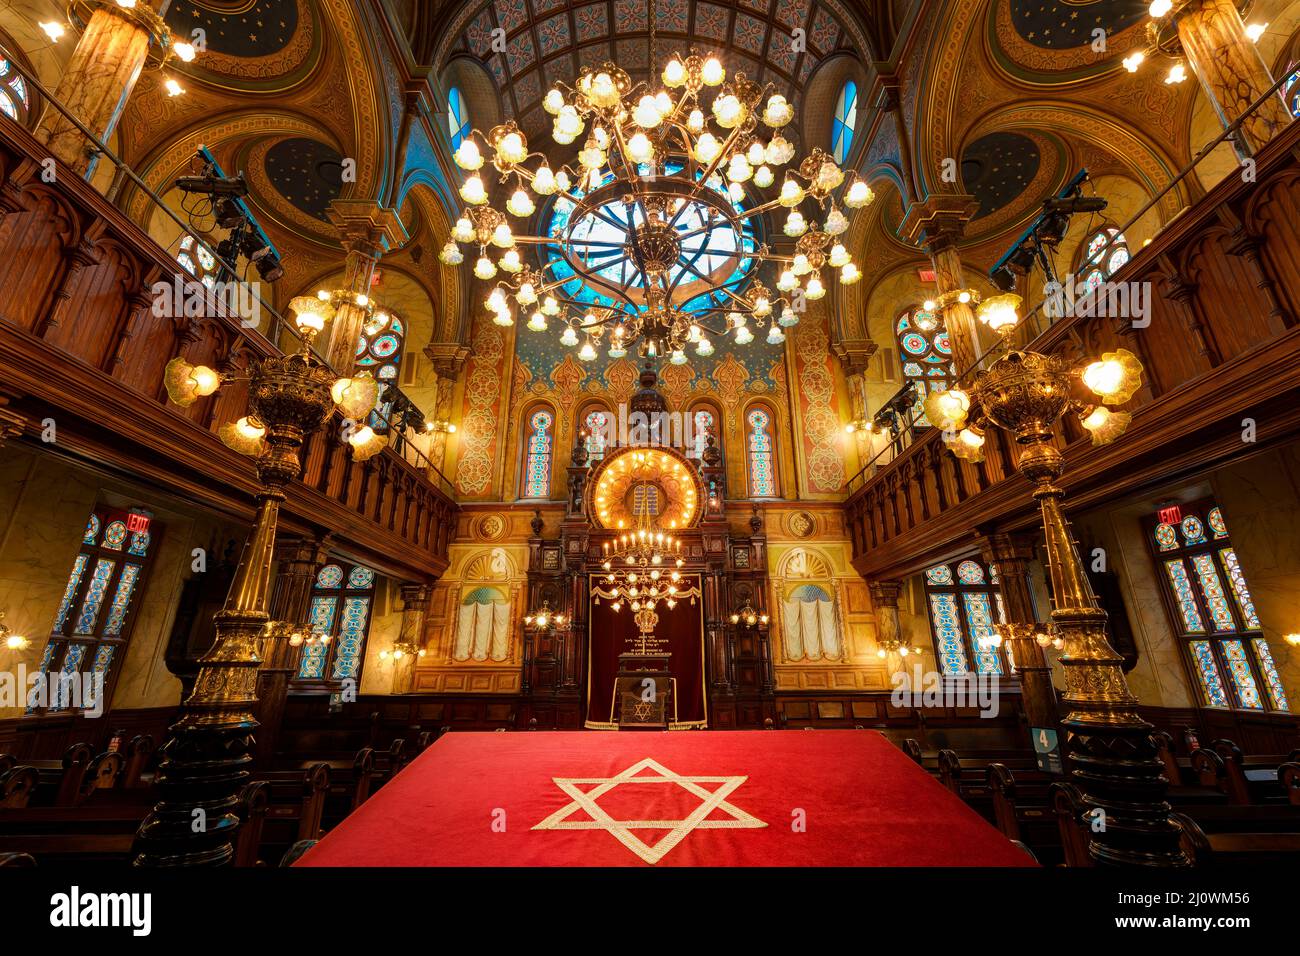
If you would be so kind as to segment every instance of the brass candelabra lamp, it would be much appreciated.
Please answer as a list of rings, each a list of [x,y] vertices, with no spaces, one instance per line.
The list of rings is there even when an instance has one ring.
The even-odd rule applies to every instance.
[[[268,599],[279,506],[285,498],[284,488],[301,473],[300,451],[307,436],[319,429],[337,409],[350,419],[362,418],[375,405],[374,379],[340,378],[311,350],[315,334],[324,324],[311,296],[292,302],[302,343],[298,352],[257,360],[245,374],[249,382],[248,415],[221,431],[225,443],[254,458],[260,484],[257,513],[222,610],[215,615],[216,641],[201,659],[195,686],[162,749],[157,781],[161,798],[135,835],[134,864],[140,866],[208,866],[229,864],[233,857],[232,839],[239,825],[235,810],[240,789],[248,778],[255,719],[257,675],[268,639],[309,640],[310,627],[269,621]],[[175,358],[166,366],[165,383],[172,401],[183,406],[215,392],[222,382],[237,377]],[[354,458],[368,457],[382,448],[383,442],[359,440],[351,435]]]
[[[679,600],[690,600],[692,604],[701,593],[697,586],[683,587],[681,569],[684,565],[679,540],[656,529],[650,520],[648,510],[640,513],[638,528],[604,544],[602,568],[605,572],[590,590],[596,604],[602,599],[611,600],[611,610],[618,613],[625,602],[633,613],[639,632],[637,653],[647,653],[659,620],[657,607],[661,600],[668,609],[674,608]]]
[[[1141,384],[1142,366],[1132,354],[1121,349],[1075,367],[1058,358],[1012,347],[1010,339],[1018,321],[1019,296],[1005,295],[983,301],[979,318],[1002,335],[1006,349],[966,390],[955,388],[930,396],[925,407],[932,423],[945,430],[945,442],[960,457],[979,460],[987,427],[998,427],[1009,433],[1020,448],[1017,468],[1034,486],[1033,496],[1040,504],[1053,597],[1052,632],[1063,641],[1062,663],[1066,672],[1068,714],[1064,719],[1073,780],[1082,792],[1087,806],[1104,811],[1094,817],[1105,822],[1091,833],[1090,854],[1098,863],[1116,865],[1187,866],[1165,796],[1167,785],[1152,737],[1152,726],[1140,717],[1121,668],[1122,660],[1106,639],[1107,616],[1092,590],[1061,505],[1064,459],[1053,441],[1055,424],[1066,412],[1077,412],[1096,445],[1115,441],[1128,425],[1130,416],[1107,407],[1126,402]],[[1101,399],[1096,406],[1074,396],[1086,390]]]

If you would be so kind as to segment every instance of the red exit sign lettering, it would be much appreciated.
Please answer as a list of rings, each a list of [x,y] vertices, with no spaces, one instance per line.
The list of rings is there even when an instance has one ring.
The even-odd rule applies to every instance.
[[[1180,523],[1182,516],[1180,507],[1176,505],[1159,509],[1158,513],[1159,521],[1164,524],[1175,525]]]
[[[127,516],[126,524],[129,532],[136,533],[147,532],[150,524],[150,517],[144,514],[131,512]]]

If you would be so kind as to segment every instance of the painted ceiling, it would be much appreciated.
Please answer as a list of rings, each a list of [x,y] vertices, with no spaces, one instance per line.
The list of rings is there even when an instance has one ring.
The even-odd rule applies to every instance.
[[[299,23],[299,0],[182,0],[176,0],[168,10],[165,20],[172,29],[186,36],[192,36],[192,30],[203,29],[208,49],[225,55],[250,58],[266,56],[284,49],[293,38]]]
[[[637,79],[648,75],[650,54],[647,0],[603,0],[594,3],[575,0],[487,0],[469,19],[463,36],[452,49],[483,60],[504,96],[503,109],[529,133],[543,128],[548,118],[540,106],[541,97],[558,80],[572,81],[582,66],[612,60]],[[741,71],[762,83],[771,82],[796,102],[815,65],[845,42],[845,27],[823,0],[743,0],[727,5],[681,0],[657,0],[656,28],[660,61],[676,51],[717,52],[725,57],[732,72]],[[494,30],[504,30],[504,50],[493,48]],[[804,30],[801,43],[794,31]]]
[[[963,152],[961,163],[961,178],[967,192],[980,202],[974,218],[978,220],[1003,208],[1022,195],[1037,176],[1042,162],[1040,151],[1034,140],[1026,136],[1010,132],[999,132],[986,135],[969,144]]]
[[[1122,31],[1147,18],[1148,0],[1009,0],[1010,11],[1017,33],[1030,44],[1044,49],[1067,49],[1093,43],[1095,29],[1103,29],[1108,36]]]

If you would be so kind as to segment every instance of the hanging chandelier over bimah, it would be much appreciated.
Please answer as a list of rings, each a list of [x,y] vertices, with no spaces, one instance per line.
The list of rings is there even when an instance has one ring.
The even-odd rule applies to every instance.
[[[637,81],[612,62],[584,68],[573,85],[557,84],[542,101],[553,118],[553,140],[578,149],[574,161],[554,170],[545,155],[531,150],[524,134],[512,121],[466,137],[455,152],[455,162],[470,174],[459,190],[468,206],[440,254],[444,264],[463,262],[462,245],[479,249],[473,273],[483,281],[500,278],[485,302],[499,325],[514,325],[516,307],[529,314],[526,327],[537,332],[559,331],[561,344],[580,348],[579,359],[592,361],[603,346],[615,360],[634,348],[640,356],[685,364],[688,345],[703,357],[714,353],[713,339],[730,335],[742,346],[766,325],[768,343],[779,344],[810,301],[824,297],[831,268],[846,285],[860,280],[860,272],[839,237],[850,227],[848,213],[873,201],[872,190],[855,174],[847,174],[821,148],[814,148],[792,169],[796,148],[780,131],[794,119],[794,109],[771,84],[761,87],[739,72],[730,78],[717,56],[670,57],[662,71],[660,89]],[[504,213],[491,205],[483,173],[486,150],[508,196]],[[783,251],[775,251],[765,236],[766,216],[785,210]],[[531,232],[516,234],[510,219],[528,221],[538,209],[534,196],[549,203],[544,221]],[[525,261],[524,248],[536,252],[536,261]]]

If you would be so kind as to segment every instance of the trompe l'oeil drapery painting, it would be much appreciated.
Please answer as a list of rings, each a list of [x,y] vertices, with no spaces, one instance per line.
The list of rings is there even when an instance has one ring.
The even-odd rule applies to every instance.
[[[782,622],[786,658],[791,660],[841,659],[843,649],[833,602],[829,594],[814,584],[797,587],[782,604]]]

